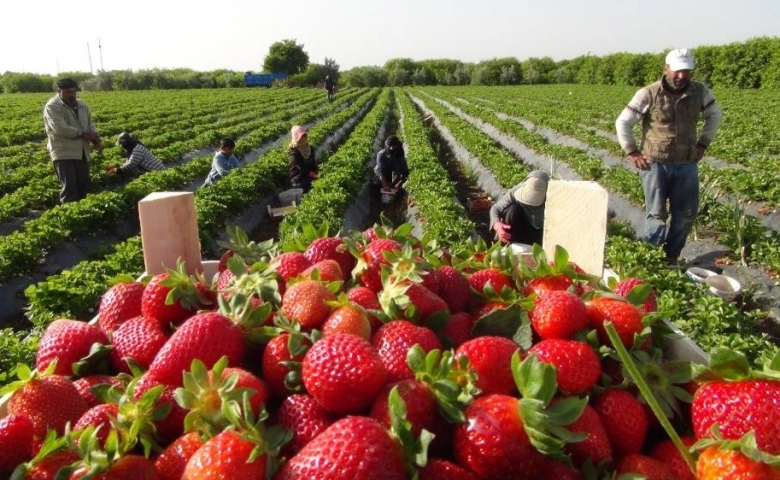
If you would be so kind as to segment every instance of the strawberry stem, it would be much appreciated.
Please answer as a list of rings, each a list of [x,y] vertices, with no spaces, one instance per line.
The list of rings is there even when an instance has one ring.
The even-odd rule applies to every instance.
[[[688,449],[683,443],[669,420],[664,413],[662,408],[631,357],[628,351],[623,344],[612,322],[607,321],[604,325],[607,333],[621,361],[629,374],[669,437],[677,448],[688,466],[695,475],[696,471],[696,462]]]

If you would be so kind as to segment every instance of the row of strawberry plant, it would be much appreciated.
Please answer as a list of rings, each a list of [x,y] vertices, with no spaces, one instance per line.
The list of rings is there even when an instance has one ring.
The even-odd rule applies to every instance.
[[[322,166],[318,180],[314,184],[312,190],[305,195],[296,209],[285,216],[279,227],[279,244],[286,250],[291,249],[300,239],[307,224],[316,225],[321,224],[323,218],[328,219],[329,226],[335,231],[341,230],[344,223],[344,216],[349,204],[355,198],[366,181],[366,175],[369,171],[370,160],[374,152],[374,143],[393,97],[392,91],[385,89],[379,96],[373,107],[355,128],[350,136],[334,155],[329,156],[327,163]]]
[[[429,132],[408,95],[404,93],[398,97],[401,116],[401,129],[405,144],[408,148],[407,155],[410,173],[406,186],[409,200],[411,220],[420,225],[426,237],[438,240],[441,244],[454,245],[463,244],[474,236],[475,225],[468,217],[464,207],[459,202],[452,200],[456,197],[455,184],[449,178],[447,173],[439,162],[437,154],[433,149],[429,140]]]
[[[86,318],[92,315],[100,294],[105,290],[111,278],[126,271],[139,276],[143,269],[141,245],[138,237],[133,237],[117,246],[116,253],[109,254],[102,260],[85,261],[60,274],[50,276],[44,281],[26,288],[25,294],[29,302],[27,316],[33,325],[44,326],[57,317]],[[281,146],[268,151],[257,162],[232,172],[215,185],[197,190],[195,195],[201,243],[204,247],[210,244],[211,238],[217,230],[224,227],[224,222],[249,206],[254,197],[271,194],[276,184],[285,178],[287,170],[285,147]],[[336,115],[332,115],[319,123],[327,123],[327,129],[322,130],[323,136],[333,132],[364,105],[377,95],[379,91],[368,91],[355,100],[350,107],[344,108],[335,103],[325,109],[332,112],[340,110]],[[322,116],[322,111],[310,111],[292,119],[295,124],[307,124]],[[239,141],[237,150],[250,148],[250,144]]]
[[[38,218],[25,223],[25,230],[0,238],[0,278],[26,271],[40,257],[41,253],[63,241],[88,233],[100,228],[107,228],[134,212],[137,201],[153,191],[164,189],[177,189],[193,180],[206,175],[210,165],[209,157],[203,157],[198,161],[158,172],[151,172],[118,189],[91,195],[81,201],[57,206],[45,212]],[[260,137],[253,136],[243,143],[251,141],[256,142],[261,138],[265,141],[270,141],[285,133],[289,127],[289,120],[262,126]],[[307,114],[316,116],[323,112],[307,109]],[[241,155],[241,141],[236,150]]]
[[[429,97],[429,101],[425,103],[425,107],[433,113],[441,124],[449,130],[459,141],[459,145],[464,148],[472,155],[478,158],[481,164],[489,170],[503,188],[508,188],[520,182],[531,170],[528,165],[517,159],[494,140],[470,123],[462,119],[453,112],[443,106],[438,102]]]

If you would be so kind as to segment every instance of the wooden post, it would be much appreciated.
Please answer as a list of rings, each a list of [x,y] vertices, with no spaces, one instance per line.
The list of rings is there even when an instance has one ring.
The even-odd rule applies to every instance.
[[[203,271],[194,198],[194,192],[153,192],[138,202],[144,260],[146,273],[152,275],[163,273],[168,268],[175,268],[178,259],[184,260],[186,272],[192,274]]]
[[[549,182],[545,207],[543,247],[548,257],[552,261],[556,245],[560,245],[568,251],[570,260],[578,265],[587,273],[601,277],[603,271],[604,251],[607,224],[608,202],[608,192],[597,183],[589,181],[573,181],[553,180]]]

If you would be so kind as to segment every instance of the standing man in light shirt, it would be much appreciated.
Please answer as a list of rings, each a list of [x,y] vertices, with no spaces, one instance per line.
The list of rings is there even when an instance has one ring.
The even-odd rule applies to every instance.
[[[101,139],[93,122],[88,107],[77,98],[78,85],[73,79],[65,78],[57,81],[57,94],[48,101],[43,110],[44,127],[48,138],[47,147],[53,161],[53,165],[61,185],[60,198],[61,203],[71,202],[83,199],[89,191],[91,184],[89,169],[90,144],[97,153],[103,150]]]
[[[667,54],[663,74],[660,80],[637,91],[616,121],[618,141],[634,165],[639,171],[645,197],[646,212],[644,238],[651,244],[663,247],[668,265],[678,266],[681,252],[696,220],[699,206],[699,186],[698,163],[715,136],[722,117],[722,112],[711,91],[704,83],[690,80],[695,63],[690,49],[674,49]],[[632,127],[641,121],[641,138],[639,144],[634,137]],[[697,133],[697,121],[703,117],[703,128]]]

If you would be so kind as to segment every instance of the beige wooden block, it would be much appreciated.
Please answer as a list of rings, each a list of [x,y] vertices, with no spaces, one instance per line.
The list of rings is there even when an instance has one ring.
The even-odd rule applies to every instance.
[[[178,258],[184,261],[187,273],[194,274],[203,270],[198,232],[197,218],[194,201],[194,192],[154,192],[142,199],[138,204],[145,266],[147,274],[154,275],[162,273],[168,268],[175,268]]]
[[[553,258],[556,245],[561,245],[569,254],[569,258],[589,274],[602,276],[604,256],[603,256],[607,225],[608,203],[608,192],[596,182],[553,180],[548,185],[545,213],[543,247],[549,259]]]

